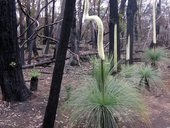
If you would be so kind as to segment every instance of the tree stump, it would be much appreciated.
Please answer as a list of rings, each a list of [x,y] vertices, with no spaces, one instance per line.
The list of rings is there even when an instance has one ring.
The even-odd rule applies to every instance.
[[[30,90],[33,91],[37,91],[38,85],[38,77],[32,77],[31,79],[30,86]]]

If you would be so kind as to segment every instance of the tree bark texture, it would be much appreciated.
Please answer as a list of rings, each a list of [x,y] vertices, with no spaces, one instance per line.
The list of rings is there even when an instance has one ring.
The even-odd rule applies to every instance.
[[[63,73],[65,62],[66,54],[69,40],[71,29],[72,24],[73,14],[75,8],[75,4],[76,0],[66,0],[65,7],[64,16],[62,24],[61,32],[60,37],[60,43],[58,49],[55,63],[52,80],[48,102],[46,109],[43,125],[43,128],[53,128],[54,126],[55,119],[56,115],[57,108],[59,100],[59,96],[61,87],[61,84]]]
[[[30,92],[25,85],[21,66],[21,62],[19,52],[19,48],[17,40],[17,27],[16,12],[15,1],[13,0],[1,0],[0,3],[0,43],[1,41],[0,50],[0,84],[2,92],[3,98],[6,101],[23,101],[29,98],[31,93]]]

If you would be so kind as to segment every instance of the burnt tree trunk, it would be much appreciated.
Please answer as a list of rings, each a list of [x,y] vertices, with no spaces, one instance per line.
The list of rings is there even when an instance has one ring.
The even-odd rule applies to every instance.
[[[76,8],[75,8],[73,16],[73,18],[71,30],[70,40],[71,44],[71,50],[73,53],[71,56],[70,61],[70,65],[73,66],[79,65],[78,62],[79,58],[78,60],[79,48],[79,47],[77,39],[76,30]]]
[[[56,115],[56,112],[59,100],[59,96],[61,87],[61,84],[63,73],[65,62],[66,54],[69,40],[71,29],[72,24],[73,14],[75,8],[75,4],[76,0],[66,0],[64,14],[63,20],[60,37],[60,42],[57,53],[54,70],[53,73],[52,82],[51,84],[50,93],[47,106],[46,109],[45,115],[44,117],[43,128],[53,128],[54,126],[55,119]]]
[[[135,0],[128,0],[127,13],[126,11],[127,15],[127,40],[129,35],[130,37],[130,58],[128,63],[131,64],[133,63],[133,47],[134,37],[133,33],[134,27],[134,18],[137,11],[137,1]]]
[[[117,56],[118,54],[117,59],[117,63],[120,59],[120,43],[119,28],[119,22],[118,7],[118,1],[116,0],[112,0],[108,1],[110,2],[110,15],[109,30],[109,42],[110,40],[109,49],[109,54],[112,58],[114,51],[114,27],[116,23],[118,27],[117,28]]]
[[[1,0],[0,3],[0,43],[1,41],[0,50],[0,71],[1,69],[0,78],[0,84],[2,92],[3,98],[3,100],[8,101],[23,101],[29,98],[31,93],[30,92],[25,85],[21,66],[21,62],[19,52],[19,48],[17,40],[17,27],[16,12],[15,1],[13,0]]]
[[[48,18],[48,6],[46,6],[45,9],[45,18],[44,25],[48,25],[48,21],[49,23]],[[48,38],[49,34],[49,26],[45,26],[47,27],[44,27],[44,36],[47,36]],[[47,44],[48,40],[47,38],[44,38],[43,43],[45,46]],[[47,5],[48,4],[48,0],[45,0],[45,5]]]
[[[126,3],[126,0],[121,0],[119,11],[120,14],[124,15]]]
[[[156,14],[158,21],[156,25],[156,32],[158,36],[160,32],[160,26],[161,22],[160,18],[161,20],[161,0],[159,0],[159,2],[157,4],[157,14]]]
[[[119,32],[120,38],[122,38],[124,38],[125,34],[125,28],[124,30],[125,26],[124,28],[125,24],[124,26],[125,22],[125,20],[124,15],[125,17],[125,13],[126,1],[128,0],[121,0],[120,6],[119,9]],[[120,39],[121,46],[119,47],[123,47],[124,41],[123,39],[122,40]]]
[[[82,6],[82,1],[80,0],[78,2],[77,14],[78,12],[78,19],[77,24],[78,22],[77,29],[77,36],[78,44],[80,44],[82,31],[82,20],[83,14],[82,9],[83,11]]]
[[[55,13],[55,0],[53,0],[52,14],[51,19],[51,23],[54,23]],[[44,53],[47,54],[48,54],[50,45],[50,40],[47,40],[45,49]],[[50,28],[49,26],[48,32],[49,30],[49,35],[48,36],[52,38],[53,38],[52,32],[53,32],[54,25],[53,24]],[[48,16],[48,13],[47,14]],[[48,20],[47,19],[47,21],[48,21]]]
[[[61,6],[61,10],[60,14],[57,19],[59,19],[59,20],[63,18],[65,7],[66,0],[62,0]],[[61,23],[58,23],[57,26],[57,31],[54,33],[57,33],[56,38],[56,40],[59,40],[60,39],[61,27]],[[58,50],[59,44],[60,43],[56,43],[55,48],[54,54],[54,58],[55,58]]]
[[[24,42],[25,38],[25,34],[23,34],[24,32],[24,16],[22,10],[21,12],[21,8],[20,6],[19,11],[20,19],[19,17],[20,27],[20,36],[22,33],[22,35],[19,40],[21,42],[19,42],[21,46]],[[22,65],[25,65],[24,54],[24,46],[20,48],[20,53]]]
[[[26,16],[26,19],[27,29],[28,27],[27,32],[27,36],[26,34],[27,38],[28,41],[27,42],[28,58],[28,64],[31,64],[32,56],[32,51],[34,53],[35,59],[38,55],[38,53],[35,38],[36,40],[35,35],[33,37],[32,34],[33,34],[35,25],[31,23],[33,22],[31,21],[30,17]],[[30,0],[27,0],[26,3],[27,12],[31,17],[31,12],[30,5],[31,7],[30,3]]]

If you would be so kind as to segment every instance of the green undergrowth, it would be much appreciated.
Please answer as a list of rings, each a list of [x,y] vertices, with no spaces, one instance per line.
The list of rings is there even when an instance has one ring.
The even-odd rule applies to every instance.
[[[99,59],[94,59],[93,62],[93,66],[92,75],[90,79],[86,81],[85,85],[79,87],[75,90],[73,90],[70,97],[67,101],[65,105],[66,105],[67,110],[71,112],[70,118],[70,122],[71,126],[69,127],[75,126],[79,124],[84,123],[86,128],[118,128],[120,119],[129,120],[135,120],[136,118],[141,119],[146,125],[148,120],[147,109],[143,99],[141,95],[137,89],[133,87],[133,83],[119,76],[118,75],[114,76],[111,75],[114,68],[111,68],[111,64],[109,59],[107,59],[103,61]]]

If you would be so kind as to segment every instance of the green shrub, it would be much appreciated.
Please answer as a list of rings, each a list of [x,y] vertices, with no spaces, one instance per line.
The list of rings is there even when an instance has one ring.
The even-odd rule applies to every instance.
[[[35,78],[40,76],[40,74],[38,70],[34,69],[32,69],[30,74],[31,78],[34,77]]]

